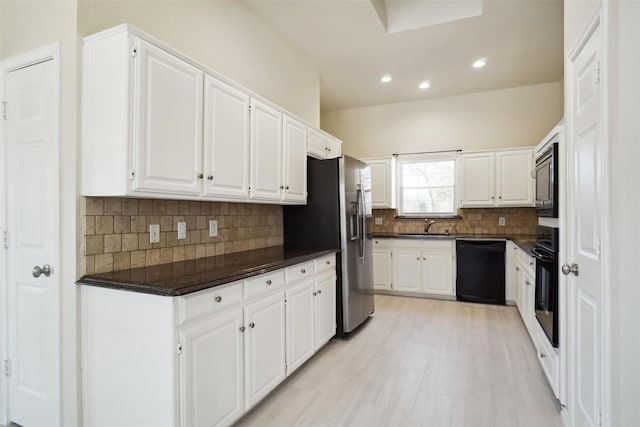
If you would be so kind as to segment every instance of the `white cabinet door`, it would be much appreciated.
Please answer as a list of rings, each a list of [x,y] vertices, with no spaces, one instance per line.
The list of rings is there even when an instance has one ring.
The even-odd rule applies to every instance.
[[[283,149],[283,162],[284,166],[283,183],[284,187],[283,198],[283,202],[302,203],[306,203],[307,193],[306,189],[307,173],[307,163],[306,159],[307,141],[307,129],[304,125],[287,116],[284,116],[283,125],[284,130]]]
[[[315,321],[315,349],[317,350],[331,339],[336,334],[336,278],[335,271],[332,270],[322,274],[315,278]]]
[[[286,377],[285,366],[285,317],[284,294],[279,292],[273,295],[261,299],[251,304],[245,305],[244,311],[245,341],[245,406],[247,410],[251,408],[279,384]]]
[[[461,207],[466,207],[495,206],[494,179],[494,153],[479,153],[477,154],[466,154],[460,156],[460,193],[461,197],[460,204]]]
[[[205,123],[204,138],[204,170],[203,174],[205,195],[214,197],[248,199],[249,173],[249,96],[210,76],[205,76],[205,95],[204,118]]]
[[[341,149],[342,142],[336,138],[328,136],[326,140],[326,159],[332,159],[342,156]]]
[[[372,208],[393,208],[395,204],[393,198],[393,174],[392,159],[364,159],[369,164],[371,173],[371,186]]]
[[[393,250],[393,289],[399,291],[420,292],[421,288],[421,253],[419,249],[403,248],[398,248]]]
[[[315,319],[314,308],[315,300],[314,282],[311,278],[291,288],[286,290],[286,345],[287,375],[292,373],[310,357],[314,354],[315,348]]]
[[[321,160],[327,158],[326,143],[327,139],[325,135],[312,129],[309,129],[309,133],[307,151],[307,155]]]
[[[134,63],[135,111],[134,175],[133,190],[182,194],[200,194],[202,183],[198,177],[201,172],[202,138],[203,80],[202,71],[159,48],[137,38],[137,55]]]
[[[245,410],[244,401],[243,334],[241,330],[243,319],[242,307],[239,307],[224,314],[208,317],[182,328],[179,334],[182,345],[182,353],[180,357],[181,416],[183,426],[208,426],[229,425],[242,416]]]
[[[251,157],[250,198],[255,200],[274,201],[280,201],[282,193],[281,173],[282,169],[282,113],[258,101],[251,99]]]
[[[535,277],[526,269],[523,276],[524,285],[523,288],[523,297],[525,324],[532,339],[535,343],[536,338],[534,326],[538,322],[535,318]]]
[[[385,290],[391,290],[391,249],[387,248],[378,248],[374,247],[372,251],[373,275],[374,285],[374,289]]]
[[[497,173],[496,182],[497,206],[534,206],[534,190],[532,174],[533,164],[533,151],[530,149],[525,150],[498,152],[496,154],[496,161]]]
[[[454,288],[454,280],[453,275],[454,271],[453,260],[453,249],[450,247],[436,248],[431,248],[425,249],[422,253],[422,291],[426,293],[448,295],[455,295]]]

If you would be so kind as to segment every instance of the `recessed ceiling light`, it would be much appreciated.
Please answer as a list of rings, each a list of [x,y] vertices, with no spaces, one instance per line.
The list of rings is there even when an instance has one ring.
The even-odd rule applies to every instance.
[[[475,61],[472,66],[475,68],[481,68],[485,66],[487,61],[485,58],[482,58]]]
[[[391,81],[392,79],[391,75],[387,74],[385,75],[383,75],[380,79],[381,82],[386,83]]]
[[[420,89],[428,89],[430,86],[430,82],[428,81],[424,81],[420,83],[419,86]]]

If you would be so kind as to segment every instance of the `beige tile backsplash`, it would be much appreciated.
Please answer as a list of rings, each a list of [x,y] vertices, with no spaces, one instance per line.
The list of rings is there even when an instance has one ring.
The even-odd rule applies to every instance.
[[[283,244],[282,207],[278,205],[240,203],[208,202],[92,197],[85,197],[81,204],[81,213],[84,218],[82,231],[85,274],[101,273],[187,260],[279,245]],[[149,244],[149,228],[151,224],[160,224],[160,243]],[[187,239],[177,240],[177,224],[180,220],[187,222]],[[218,237],[209,237],[209,219],[218,220]]]
[[[519,235],[535,235],[535,227],[537,223],[537,219],[534,208],[476,208],[472,209],[458,209],[459,219],[435,219],[435,223],[430,229],[430,233],[444,233],[448,231],[452,234],[467,234],[508,236]],[[397,210],[393,209],[377,209],[373,211],[373,218],[382,217],[383,225],[376,225],[374,220],[373,233],[399,234],[406,233],[422,233],[424,229],[425,219],[396,218]],[[505,226],[498,226],[499,216],[505,217]]]

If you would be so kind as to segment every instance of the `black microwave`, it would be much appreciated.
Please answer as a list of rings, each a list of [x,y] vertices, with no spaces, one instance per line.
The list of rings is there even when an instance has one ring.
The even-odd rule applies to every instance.
[[[553,143],[550,147],[536,158],[536,181],[535,202],[536,214],[540,217],[545,217],[558,218],[558,143]]]

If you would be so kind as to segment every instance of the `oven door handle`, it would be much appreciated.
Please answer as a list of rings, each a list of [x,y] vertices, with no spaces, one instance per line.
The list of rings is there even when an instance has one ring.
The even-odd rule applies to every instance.
[[[532,254],[535,258],[540,260],[544,262],[553,262],[555,261],[555,257],[546,255],[540,252],[537,248],[533,248],[532,250]]]

